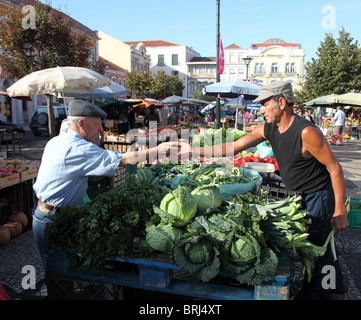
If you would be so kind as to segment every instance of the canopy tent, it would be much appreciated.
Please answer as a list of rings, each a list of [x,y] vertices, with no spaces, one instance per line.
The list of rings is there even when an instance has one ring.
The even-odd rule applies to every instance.
[[[327,99],[328,102],[330,103],[342,105],[355,106],[361,107],[361,93],[351,92],[349,93],[348,93],[340,95],[336,95]]]
[[[305,106],[312,106],[310,107],[318,106],[322,106],[326,107],[327,106],[331,106],[335,104],[333,100],[332,99],[338,95],[335,94],[331,94],[329,95],[321,96],[312,100],[309,101],[303,104]]]
[[[138,101],[138,103],[133,105],[136,107],[144,108],[148,108],[151,105],[153,105],[158,108],[163,106],[164,105],[153,100],[141,99],[131,99],[129,100],[124,100],[125,102],[130,101]]]

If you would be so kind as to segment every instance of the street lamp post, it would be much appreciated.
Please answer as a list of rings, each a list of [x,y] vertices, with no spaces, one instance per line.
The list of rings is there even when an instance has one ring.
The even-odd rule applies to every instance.
[[[249,66],[252,59],[253,58],[247,57],[243,58],[242,58],[246,66],[246,81],[250,80],[248,78],[248,76]]]
[[[243,58],[242,58],[246,66],[246,81],[248,81],[249,66],[252,59],[253,58],[247,57]],[[243,123],[243,130],[245,130],[246,126],[246,120],[244,116]],[[246,104],[245,111],[247,110],[247,102]]]

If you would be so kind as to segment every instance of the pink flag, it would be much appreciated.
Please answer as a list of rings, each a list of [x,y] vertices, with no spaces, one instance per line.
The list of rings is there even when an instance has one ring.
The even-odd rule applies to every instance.
[[[219,33],[219,66],[218,73],[221,74],[224,72],[224,62],[225,64],[224,57],[224,53],[223,46],[221,38],[221,36]]]

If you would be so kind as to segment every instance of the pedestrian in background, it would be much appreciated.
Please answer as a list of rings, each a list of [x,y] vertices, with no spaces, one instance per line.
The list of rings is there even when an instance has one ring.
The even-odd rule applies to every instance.
[[[333,119],[331,120],[331,124],[333,124],[334,122],[335,128],[334,126],[333,136],[331,142],[331,144],[336,144],[337,140],[339,140],[339,145],[342,145],[342,134],[345,123],[346,116],[344,111],[343,111],[341,106],[337,106],[337,111]]]

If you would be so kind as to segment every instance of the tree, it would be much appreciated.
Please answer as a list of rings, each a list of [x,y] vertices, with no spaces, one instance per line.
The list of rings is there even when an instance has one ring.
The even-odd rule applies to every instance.
[[[15,78],[21,78],[27,74],[39,70],[59,66],[72,66],[89,67],[88,59],[90,51],[90,45],[85,36],[79,33],[72,32],[71,28],[70,21],[54,15],[50,6],[37,1],[35,5],[36,19],[36,24],[34,29],[29,28],[23,29],[23,23],[24,15],[20,9],[12,11],[10,14],[0,21],[0,46],[2,50],[0,57],[0,63],[9,76]]]
[[[197,88],[194,93],[193,95],[193,99],[198,100],[207,101],[211,102],[216,101],[216,97],[215,97],[208,95],[204,95],[202,92],[203,89],[201,88]]]
[[[167,75],[163,70],[157,74],[151,75],[143,71],[141,71],[136,74],[133,74],[127,71],[126,80],[126,87],[129,92],[134,96],[139,97],[149,97],[159,99],[172,95],[182,95],[182,91],[184,88],[182,81],[176,76],[171,76]]]
[[[316,53],[318,57],[317,59],[312,58],[312,60],[306,64],[306,74],[305,81],[300,91],[295,91],[295,104],[301,104],[320,96],[332,94],[332,93],[339,94],[349,92],[353,89],[357,90],[361,90],[361,51],[357,41],[355,43],[353,38],[342,28],[339,32],[339,38],[335,40],[331,34],[327,34],[324,40],[320,45]]]
[[[132,96],[141,97],[145,97],[149,96],[152,91],[153,85],[153,80],[151,76],[151,75],[144,71],[140,71],[136,74],[132,74],[134,73],[127,72],[125,80],[126,86],[127,89]]]
[[[26,17],[22,12],[22,6],[17,10],[13,10],[9,15],[0,20],[0,64],[4,69],[8,76],[14,78],[20,78],[35,71],[58,66],[71,66],[88,67],[91,46],[85,35],[76,32],[72,32],[69,19],[54,15],[50,6],[36,1],[35,8],[35,28],[24,28],[23,22]],[[52,103],[48,103],[49,131],[51,137],[55,135],[55,130]],[[45,97],[50,101],[49,97]]]

